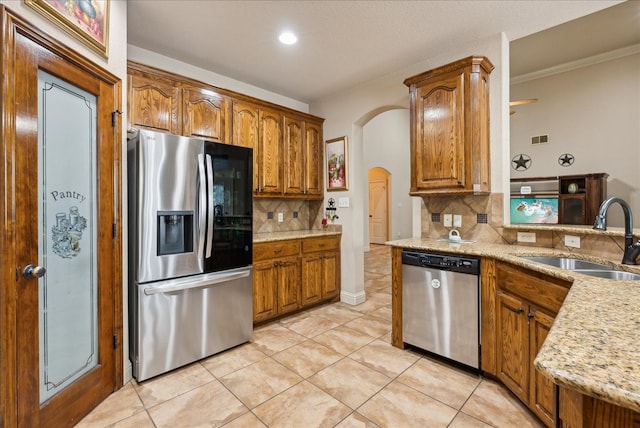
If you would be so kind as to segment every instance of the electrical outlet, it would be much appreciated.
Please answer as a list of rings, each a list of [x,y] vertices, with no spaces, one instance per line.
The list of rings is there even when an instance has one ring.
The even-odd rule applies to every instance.
[[[452,214],[444,214],[443,217],[443,223],[444,227],[452,227]]]
[[[453,226],[456,227],[462,227],[462,215],[453,215]]]
[[[566,235],[564,236],[565,246],[569,247],[580,248],[580,237],[578,236]]]
[[[284,218],[283,213],[277,213],[277,218],[279,223],[283,222]]]
[[[517,232],[517,242],[535,243],[536,241],[536,233],[534,232]]]

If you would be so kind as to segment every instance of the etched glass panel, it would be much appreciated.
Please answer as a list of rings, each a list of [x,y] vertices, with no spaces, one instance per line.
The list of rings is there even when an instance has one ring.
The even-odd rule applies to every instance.
[[[38,192],[40,200],[38,213],[39,249],[39,264],[46,268],[46,275],[39,279],[40,398],[41,404],[97,365],[98,361],[97,290],[96,250],[97,246],[96,183],[96,97],[45,72],[39,70],[38,93],[38,171],[39,177]]]

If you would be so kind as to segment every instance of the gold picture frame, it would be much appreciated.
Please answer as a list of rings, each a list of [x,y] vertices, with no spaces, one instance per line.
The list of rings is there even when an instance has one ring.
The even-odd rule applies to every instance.
[[[97,52],[107,59],[108,45],[109,13],[109,0],[24,0],[24,3]]]
[[[325,171],[327,178],[327,191],[339,191],[348,190],[348,167],[347,144],[347,136],[337,138],[325,141],[326,171]]]

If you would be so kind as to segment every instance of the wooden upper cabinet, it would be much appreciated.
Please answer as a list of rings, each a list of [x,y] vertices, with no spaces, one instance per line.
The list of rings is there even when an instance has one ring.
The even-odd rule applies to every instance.
[[[252,104],[234,100],[233,103],[233,136],[232,143],[235,145],[256,149],[258,147],[259,139],[259,110],[258,106]]]
[[[285,116],[284,135],[284,179],[285,181],[284,192],[288,194],[301,194],[305,193],[304,168],[303,125],[303,121],[289,116]]]
[[[253,185],[254,193],[258,192],[260,183],[259,180],[259,167],[258,163],[259,145],[259,110],[258,106],[251,104],[234,100],[232,110],[233,133],[232,144],[253,149]]]
[[[307,199],[321,198],[323,194],[322,156],[323,152],[322,141],[322,125],[312,121],[294,117],[290,115],[285,115],[284,152],[285,159],[284,168],[284,192],[286,196],[302,195]]]
[[[183,135],[201,138],[211,141],[221,142],[226,143],[231,137],[227,129],[230,116],[229,112],[231,103],[229,99],[212,91],[195,87],[188,87],[182,89]]]
[[[253,168],[254,196],[264,198],[323,199],[322,136],[323,119],[200,82],[130,61],[128,65],[128,115],[130,128],[142,127],[169,133],[252,148],[254,161]]]
[[[282,174],[283,140],[282,136],[283,118],[282,114],[275,110],[264,108],[260,108],[259,113],[259,125],[258,162],[258,167],[259,185],[258,194],[283,194]]]
[[[305,192],[307,196],[315,196],[321,198],[323,197],[323,141],[322,124],[306,121],[304,129],[304,161],[303,172],[305,175]]]
[[[178,86],[172,81],[160,78],[153,78],[141,75],[128,75],[128,111],[129,127],[142,127],[175,134],[181,134],[182,130],[180,124],[180,94]]]
[[[411,184],[410,195],[462,194],[488,194],[490,190],[489,111],[489,75],[494,67],[486,57],[469,57],[406,79],[404,83],[409,87],[410,97]]]

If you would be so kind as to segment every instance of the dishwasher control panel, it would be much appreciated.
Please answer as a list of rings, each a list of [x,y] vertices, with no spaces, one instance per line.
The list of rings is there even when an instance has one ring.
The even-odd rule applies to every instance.
[[[402,263],[406,265],[410,265],[463,273],[474,275],[478,275],[480,271],[480,259],[453,255],[438,254],[416,251],[403,250],[402,255]]]

